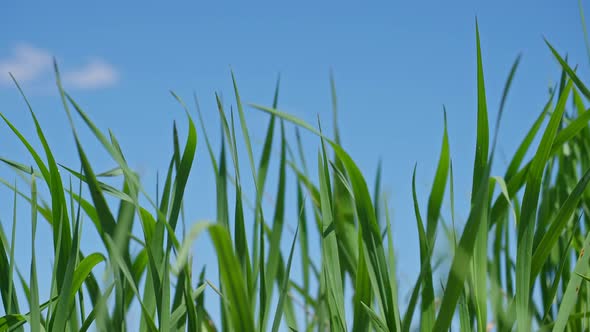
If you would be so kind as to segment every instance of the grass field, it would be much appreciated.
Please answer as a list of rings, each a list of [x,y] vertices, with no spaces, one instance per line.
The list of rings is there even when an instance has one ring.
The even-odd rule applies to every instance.
[[[25,138],[4,114],[0,115],[14,135],[3,139],[20,140],[34,161],[34,165],[24,165],[18,156],[0,159],[30,184],[24,189],[3,178],[2,184],[12,189],[14,206],[12,223],[0,223],[0,292],[4,316],[0,318],[0,331],[125,331],[136,325],[140,331],[411,331],[443,331],[532,330],[575,331],[590,330],[590,261],[585,253],[590,251],[590,128],[589,89],[576,74],[576,70],[547,42],[548,48],[563,70],[560,78],[547,97],[547,102],[524,136],[503,174],[491,174],[501,114],[520,60],[515,60],[504,87],[494,133],[490,131],[480,39],[477,31],[477,133],[471,195],[468,219],[455,221],[452,160],[446,126],[440,142],[440,155],[426,206],[419,206],[415,185],[412,193],[420,246],[420,271],[407,301],[402,301],[398,286],[394,245],[388,207],[383,203],[380,176],[369,182],[341,145],[337,128],[334,137],[325,136],[320,123],[311,125],[278,109],[278,83],[273,106],[244,105],[234,76],[233,112],[224,108],[220,96],[216,96],[221,124],[221,149],[214,152],[201,117],[176,94],[172,95],[186,111],[187,137],[181,137],[174,126],[169,166],[155,198],[146,192],[137,173],[131,169],[115,136],[98,129],[80,105],[62,88],[57,64],[54,69],[64,109],[70,121],[81,164],[74,169],[54,159],[51,145],[19,85],[14,81],[30,112],[38,136]],[[183,201],[198,145],[206,147],[197,162],[211,162],[216,185],[216,221],[185,224]],[[219,280],[208,279],[207,270],[195,270],[192,245],[207,235],[212,241],[218,262]],[[95,169],[78,138],[79,130],[90,131],[117,165],[109,171]],[[268,113],[268,125],[261,155],[254,154],[246,121],[246,107]],[[36,248],[38,222],[51,225],[53,270],[37,270],[37,260],[51,248]],[[18,210],[18,221],[31,220],[30,243],[15,242],[16,201],[27,201],[27,211]],[[446,254],[451,265],[445,271],[433,257],[433,247],[445,235],[453,245]],[[300,135],[317,137],[317,159],[304,155]],[[293,235],[286,234],[286,207],[298,211]],[[17,261],[14,255],[25,246],[31,246],[32,261]],[[84,252],[79,248],[82,241],[98,241],[102,251]],[[213,315],[205,302],[205,294],[219,302],[219,315]],[[440,218],[444,199],[449,199],[451,221]],[[50,282],[50,297],[41,299],[39,282]],[[82,224],[95,230],[97,238],[82,238]],[[248,198],[241,187],[254,183],[254,195]],[[322,254],[310,251],[311,241],[318,239]],[[296,140],[289,141],[285,132],[293,127],[297,130]],[[238,146],[246,146],[247,159],[238,159]],[[288,173],[297,179],[297,186],[285,186]],[[278,178],[276,189],[267,185],[269,174]],[[274,205],[262,204],[265,193],[271,193]],[[129,312],[135,306],[140,316],[131,319]],[[240,163],[248,165],[250,172],[240,173]],[[435,274],[444,276],[441,288]],[[295,250],[300,251],[300,260],[293,259]],[[290,273],[297,264],[300,275]],[[38,141],[43,149],[32,148]]]

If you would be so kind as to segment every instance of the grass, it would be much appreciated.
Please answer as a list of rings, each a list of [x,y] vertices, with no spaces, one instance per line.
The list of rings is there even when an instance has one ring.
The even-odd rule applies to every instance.
[[[224,108],[220,97],[215,95],[222,126],[220,152],[213,149],[196,101],[199,131],[192,112],[178,95],[171,93],[186,113],[187,137],[181,138],[175,125],[172,135],[173,155],[155,200],[147,194],[138,175],[130,168],[116,137],[97,128],[82,107],[62,88],[57,64],[55,68],[58,88],[72,131],[80,161],[79,171],[58,163],[30,104],[15,79],[36,128],[36,138],[25,137],[4,114],[0,116],[34,160],[33,166],[6,157],[0,160],[28,180],[26,191],[14,183],[0,179],[12,192],[12,224],[0,224],[0,293],[4,315],[0,320],[0,331],[126,331],[137,325],[141,331],[411,331],[446,331],[529,330],[580,331],[590,327],[590,259],[590,190],[590,110],[585,106],[590,99],[590,90],[548,41],[547,46],[563,70],[559,84],[551,90],[547,103],[522,140],[502,176],[491,176],[501,116],[520,58],[513,63],[504,88],[494,132],[490,132],[479,32],[476,24],[477,90],[477,133],[469,214],[461,230],[456,229],[453,169],[445,117],[440,153],[426,209],[418,204],[414,171],[412,192],[420,247],[420,268],[408,301],[400,302],[389,209],[382,198],[380,168],[372,190],[356,163],[339,143],[335,83],[331,79],[335,137],[326,137],[320,123],[314,126],[278,109],[279,81],[272,106],[247,105],[268,114],[269,120],[260,156],[254,153],[246,120],[247,116],[233,72],[235,113]],[[197,143],[206,145],[216,184],[216,220],[178,227],[184,220],[183,199],[195,160]],[[219,280],[208,280],[206,269],[195,271],[191,247],[207,233],[215,249]],[[78,136],[79,130],[88,130],[106,150],[117,167],[107,172],[98,172],[91,163]],[[36,231],[38,221],[51,225],[53,270],[37,271],[39,250]],[[15,224],[31,218],[31,262],[17,261],[14,254],[24,245],[16,241]],[[446,272],[432,255],[441,230],[451,239]],[[303,134],[318,137],[317,159],[308,164],[300,139]],[[287,207],[294,207],[297,212],[293,235],[286,234]],[[49,298],[40,298],[40,276],[51,276]],[[80,242],[94,240],[103,250],[82,253]],[[446,193],[450,199],[451,221],[440,218]],[[81,238],[85,219],[98,235],[95,239]],[[205,296],[215,297],[220,306],[218,316],[205,303]],[[242,185],[254,182],[254,202],[247,199]],[[318,259],[311,259],[310,244],[317,239],[321,250]],[[273,190],[274,206],[262,204],[265,193]],[[270,174],[277,175],[277,188],[266,188]],[[295,125],[296,140],[287,140],[289,123]],[[287,189],[287,175],[294,174],[298,185]],[[16,200],[26,200],[28,212],[17,210]],[[238,146],[244,146],[249,160],[239,160]],[[251,174],[241,174],[240,162],[247,163]],[[139,318],[130,318],[131,307],[139,310]],[[435,284],[439,271],[444,278],[441,287]],[[270,167],[273,154],[278,156],[276,169]],[[42,150],[34,149],[32,139],[39,140]],[[310,167],[317,167],[317,179],[311,176]],[[301,276],[290,273],[297,264]],[[20,273],[28,269],[28,280]],[[81,119],[83,129],[74,118]]]

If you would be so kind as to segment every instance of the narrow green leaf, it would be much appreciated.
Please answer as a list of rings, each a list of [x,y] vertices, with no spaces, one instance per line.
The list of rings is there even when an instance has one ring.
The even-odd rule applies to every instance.
[[[209,227],[209,232],[217,253],[220,269],[220,276],[224,290],[224,294],[227,298],[230,306],[231,324],[234,330],[239,331],[254,331],[253,313],[248,301],[245,279],[242,273],[238,260],[233,251],[229,234],[227,228],[217,224]]]
[[[435,320],[434,293],[432,277],[432,273],[430,265],[430,255],[431,249],[429,240],[424,229],[424,225],[422,219],[417,198],[415,181],[416,175],[416,165],[415,165],[412,178],[412,191],[415,215],[416,219],[420,245],[420,253],[421,265],[425,266],[425,270],[423,274],[421,274],[422,287],[421,298],[421,312],[420,327],[421,331],[431,331]]]
[[[587,276],[590,269],[590,262],[585,255],[586,252],[590,252],[590,233],[588,233],[584,241],[583,247],[580,251],[579,256],[574,269],[574,272],[567,283],[567,287],[561,299],[557,318],[553,327],[554,332],[564,331],[566,326],[575,306],[579,299],[579,292],[583,280],[587,280]]]
[[[526,190],[524,195],[522,208],[518,226],[517,256],[516,263],[516,309],[518,328],[519,331],[526,331],[530,330],[530,316],[531,272],[533,241],[535,226],[535,216],[538,204],[539,193],[543,171],[550,155],[551,149],[563,114],[565,110],[565,104],[568,98],[572,85],[572,81],[569,81],[561,95],[544,133],[528,173]]]
[[[576,186],[569,195],[551,222],[549,228],[545,231],[543,236],[539,243],[536,247],[533,254],[531,266],[531,283],[535,280],[545,262],[571,218],[577,207],[578,203],[585,191],[590,181],[590,169],[585,172],[585,173]]]
[[[298,223],[291,246],[291,247],[284,277],[283,282],[283,287],[279,296],[279,300],[276,309],[272,327],[272,332],[277,332],[280,326],[281,318],[282,317],[289,284],[289,279],[294,251],[297,238],[299,231],[299,225]]]

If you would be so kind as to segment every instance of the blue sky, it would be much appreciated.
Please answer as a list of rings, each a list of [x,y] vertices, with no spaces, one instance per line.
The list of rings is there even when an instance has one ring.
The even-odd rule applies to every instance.
[[[383,163],[383,186],[390,194],[402,290],[413,283],[418,269],[418,246],[411,197],[411,175],[414,164],[418,163],[417,187],[423,210],[438,156],[443,127],[442,105],[446,105],[460,222],[464,221],[469,194],[475,137],[476,102],[475,16],[479,19],[490,120],[493,124],[503,86],[511,65],[519,52],[523,56],[509,97],[502,125],[495,175],[500,175],[516,146],[546,101],[548,88],[559,79],[559,68],[542,39],[546,38],[562,53],[568,52],[571,62],[579,64],[581,77],[588,76],[588,64],[577,0],[559,1],[466,1],[345,4],[312,3],[282,4],[158,4],[36,4],[34,8],[15,2],[2,5],[3,18],[0,22],[0,110],[29,137],[35,137],[32,124],[16,88],[9,81],[6,71],[12,71],[27,93],[59,160],[77,167],[78,162],[68,124],[55,89],[50,58],[57,57],[67,89],[102,129],[111,128],[119,139],[131,165],[140,171],[147,188],[153,188],[157,170],[165,170],[171,150],[171,126],[174,119],[184,133],[184,113],[167,91],[172,89],[189,102],[196,91],[215,147],[219,144],[218,120],[213,93],[220,92],[228,106],[234,101],[229,68],[235,71],[243,101],[270,105],[277,75],[282,75],[279,108],[314,123],[318,114],[327,127],[331,122],[329,72],[333,69],[338,93],[340,128],[345,146],[372,183],[379,158]],[[187,197],[188,221],[214,218],[213,179],[203,140],[201,139]],[[6,126],[0,126],[1,156],[28,163],[30,159]],[[89,134],[82,129],[82,139],[97,169],[106,170],[114,165]],[[248,122],[257,152],[260,148],[268,116],[249,108]],[[196,264],[215,264],[204,237],[194,250],[205,255]],[[314,165],[318,140],[305,133],[308,161]],[[16,235],[25,240],[29,237],[27,224],[19,224]],[[0,177],[13,180],[15,174],[2,165]],[[0,211],[10,211],[12,200],[0,200]],[[4,228],[8,230],[11,214],[0,212]],[[275,188],[272,181],[268,188],[272,197]],[[50,243],[40,238],[39,248]],[[2,189],[3,198],[11,193]],[[83,244],[92,251],[92,243]],[[27,212],[25,203],[18,206]]]

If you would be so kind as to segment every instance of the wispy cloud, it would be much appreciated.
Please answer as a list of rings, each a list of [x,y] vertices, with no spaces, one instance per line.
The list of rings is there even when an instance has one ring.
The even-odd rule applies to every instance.
[[[0,60],[0,84],[4,85],[11,84],[11,80],[8,74],[12,73],[15,78],[20,82],[34,81],[44,74],[47,70],[51,68],[52,58],[51,54],[48,51],[34,47],[28,44],[22,43],[15,46],[11,56]]]
[[[67,87],[83,89],[97,89],[111,86],[117,83],[119,79],[119,75],[116,69],[108,63],[98,58],[93,58],[88,64],[76,70],[68,71],[63,74],[64,83]]]
[[[26,43],[20,43],[15,46],[9,56],[4,58],[0,58],[0,86],[5,85],[10,85],[12,82],[8,74],[10,73],[21,83],[27,82],[36,83],[41,83],[46,82],[51,78],[52,68],[52,55],[49,50],[38,48]],[[84,64],[77,68],[70,69],[66,66],[61,66],[64,85],[67,89],[87,89],[85,90],[98,89],[113,86],[118,82],[120,76],[115,67],[99,57],[91,57],[86,64]]]

